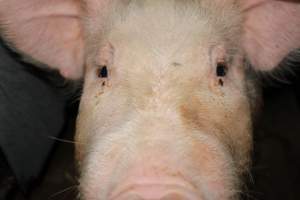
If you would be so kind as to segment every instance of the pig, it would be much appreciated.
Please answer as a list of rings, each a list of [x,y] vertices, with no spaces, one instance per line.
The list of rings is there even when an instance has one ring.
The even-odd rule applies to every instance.
[[[258,95],[255,88],[255,79],[250,77],[254,70],[270,71],[277,67],[288,54],[300,47],[300,5],[294,2],[270,0],[0,0],[0,28],[2,36],[13,49],[23,55],[26,60],[39,65],[57,70],[67,79],[83,79],[84,81],[76,128],[76,155],[81,174],[79,182],[80,199],[93,200],[153,199],[226,200],[235,200],[240,198],[244,175],[248,173],[251,160],[253,115]]]

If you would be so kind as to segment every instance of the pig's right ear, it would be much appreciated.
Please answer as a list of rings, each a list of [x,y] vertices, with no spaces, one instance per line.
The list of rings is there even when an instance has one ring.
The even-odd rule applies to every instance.
[[[0,0],[0,32],[6,41],[16,49],[30,58],[36,61],[58,70],[65,77],[71,79],[77,79],[81,77],[83,73],[84,52],[84,48],[82,28],[80,20],[81,16],[81,5],[79,0]]]
[[[245,17],[245,33],[243,37],[243,43],[246,54],[249,60],[254,67],[259,70],[270,70],[279,65],[284,58],[291,52],[300,48],[300,4],[299,0],[240,0]]]

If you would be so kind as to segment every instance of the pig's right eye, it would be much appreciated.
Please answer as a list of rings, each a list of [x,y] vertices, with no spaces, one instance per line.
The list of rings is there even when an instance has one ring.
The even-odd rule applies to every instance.
[[[225,77],[227,73],[227,69],[228,71],[226,63],[222,62],[218,62],[220,63],[217,63],[216,73],[217,77]]]
[[[227,74],[228,70],[227,64],[224,62],[218,62],[216,68],[216,75],[218,78],[218,83],[220,86],[224,86],[224,79]]]
[[[107,78],[108,76],[108,71],[107,66],[103,65],[105,66],[99,66],[99,69],[97,71],[97,76],[100,78]]]

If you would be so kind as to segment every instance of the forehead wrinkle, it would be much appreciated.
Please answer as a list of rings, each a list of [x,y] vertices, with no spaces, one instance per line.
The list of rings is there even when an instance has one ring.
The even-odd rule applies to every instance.
[[[102,22],[96,23],[98,18],[102,18],[102,15],[96,16],[88,16],[85,21],[88,30],[86,34],[87,48],[88,56],[98,45],[96,44],[106,41],[113,40],[119,42],[123,39],[129,41],[139,41],[140,45],[144,44],[159,58],[171,57],[183,47],[181,46],[199,43],[200,46],[205,42],[209,47],[223,42],[229,43],[225,47],[237,47],[239,43],[239,37],[241,29],[241,16],[236,4],[233,0],[226,3],[216,0],[209,1],[191,0],[168,0],[160,1],[146,0],[142,1],[138,0],[129,0],[124,3],[114,1],[108,12],[109,16],[105,17],[105,23]],[[168,56],[165,52],[169,52]]]
[[[145,27],[141,25],[147,22],[141,22],[136,24],[133,22],[135,27],[131,27],[126,23],[119,25],[122,27],[116,27],[116,29],[111,31],[109,35],[108,40],[128,43],[134,44],[138,47],[143,47],[152,52],[153,55],[159,59],[166,58],[166,57],[170,58],[180,51],[184,47],[189,47],[199,45],[199,46],[204,43],[208,43],[212,40],[207,40],[201,37],[203,35],[195,33],[195,30],[188,30],[184,28],[177,27],[181,30],[171,29],[168,34],[165,30],[151,30],[151,27]],[[143,31],[139,30],[135,31],[134,29],[144,29]]]
[[[214,30],[222,35],[226,34],[233,35],[228,32],[235,32],[240,21],[239,13],[234,10],[239,10],[234,8],[235,4],[231,2],[226,3],[220,3],[216,0],[208,1],[181,1],[173,0],[155,1],[151,0],[137,1],[133,0],[122,6],[117,6],[111,10],[110,15],[107,19],[106,26],[102,29],[107,33],[116,30],[121,24],[127,24],[120,29],[125,30],[127,26],[131,30],[145,33],[144,30],[153,33],[159,31],[164,31],[164,36],[167,35],[179,34],[180,37],[184,32],[192,31],[190,32],[199,32],[207,31],[208,37],[212,37],[211,31]],[[176,36],[176,39],[181,38]],[[146,36],[148,34],[142,34]]]
[[[109,28],[106,28],[105,39],[115,44],[121,52],[126,45],[128,51],[131,51],[130,60],[133,56],[140,61],[146,57],[144,56],[151,53],[151,62],[155,62],[161,66],[167,66],[170,62],[174,62],[176,56],[182,52],[192,51],[192,46],[198,46],[206,49],[221,43],[227,43],[228,41],[224,35],[228,36],[227,38],[235,33],[239,27],[238,20],[232,20],[233,14],[229,11],[232,6],[230,3],[223,8],[213,7],[214,3],[202,3],[202,1],[190,1],[188,4],[181,1],[171,0],[166,0],[161,4],[148,0],[142,2],[133,0],[128,5],[123,7],[120,11],[111,16],[109,24]],[[145,55],[141,55],[141,59],[138,58],[139,50],[147,50],[148,52],[144,51]],[[219,15],[226,15],[223,13],[228,13],[228,19],[219,19]],[[231,44],[225,45],[231,47],[236,45]]]

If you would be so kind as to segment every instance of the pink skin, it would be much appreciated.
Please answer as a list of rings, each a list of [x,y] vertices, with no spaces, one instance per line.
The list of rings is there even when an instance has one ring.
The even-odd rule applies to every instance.
[[[244,39],[244,46],[248,55],[250,58],[252,63],[257,69],[264,70],[271,70],[273,67],[278,65],[282,59],[288,55],[291,50],[296,50],[300,45],[300,11],[300,4],[295,1],[261,0],[255,0],[251,1],[245,1],[244,8],[246,12],[246,19],[245,23],[246,33]]]
[[[142,163],[135,163],[127,174],[125,179],[118,184],[113,187],[112,188],[109,199],[130,199],[135,197],[139,199],[143,198],[144,199],[171,199],[176,197],[179,199],[204,199],[202,194],[196,189],[195,185],[192,184],[181,175],[176,177],[175,174],[181,172],[174,172],[172,175],[172,171],[175,170],[180,171],[176,168],[172,169],[165,169],[162,173],[159,169],[148,167],[143,168],[144,164]],[[152,163],[157,163],[157,157],[156,160],[152,162],[149,160],[146,161],[144,159],[143,162]],[[157,165],[161,166],[165,166],[165,163],[158,163]]]
[[[214,13],[207,19],[198,19],[212,24],[199,31],[193,28],[198,21],[189,20],[180,22],[171,29],[167,29],[172,20],[164,21],[165,16],[173,16],[168,12],[155,12],[163,15],[151,25],[151,20],[141,21],[144,16],[143,12],[137,12],[137,18],[129,17],[128,28],[120,23],[112,24],[112,30],[106,26],[114,9],[120,9],[128,1],[112,0],[0,0],[0,33],[16,50],[22,53],[33,62],[45,65],[57,70],[66,78],[75,79],[84,77],[85,81],[84,89],[77,126],[77,157],[81,166],[82,176],[79,182],[83,198],[88,200],[157,199],[166,200],[170,199],[227,200],[236,199],[239,182],[238,178],[247,170],[249,162],[248,158],[251,147],[251,126],[250,109],[251,99],[246,99],[246,79],[242,61],[245,57],[258,70],[270,70],[276,67],[287,54],[300,46],[300,5],[289,1],[263,0],[241,0],[238,7],[232,0],[203,1],[208,7],[217,3],[209,13]],[[227,62],[229,55],[232,60],[225,77],[216,77],[216,65]],[[104,66],[108,68],[108,77],[99,77],[99,71]],[[221,34],[219,28],[223,25],[237,29]],[[224,10],[227,15],[223,20],[212,20]],[[155,40],[149,42],[145,36],[149,31]],[[231,47],[239,50],[230,56]],[[163,7],[170,1],[160,1]],[[201,34],[201,39],[197,40],[193,36]],[[139,28],[133,27],[135,20]],[[180,38],[187,38],[180,44]],[[226,9],[236,9],[231,12]],[[190,21],[195,23],[187,25]]]

